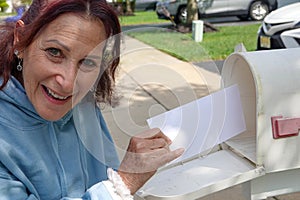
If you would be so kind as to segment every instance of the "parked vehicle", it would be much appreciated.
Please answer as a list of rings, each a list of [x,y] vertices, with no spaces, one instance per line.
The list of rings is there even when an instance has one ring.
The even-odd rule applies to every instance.
[[[157,0],[130,0],[131,3],[135,11],[140,11],[155,10],[156,8]],[[108,3],[115,6],[116,5],[122,5],[123,9],[126,9],[126,1],[124,0],[106,0]]]
[[[201,17],[209,17],[232,16],[238,16],[241,20],[245,20],[250,18],[254,20],[261,20],[271,11],[277,9],[277,0],[198,0],[198,12]],[[169,19],[169,17],[173,18],[175,23],[182,23],[186,22],[187,14],[187,0],[161,0],[157,3],[156,10],[157,14],[159,18],[164,19]]]
[[[154,10],[154,12],[156,8],[157,0],[136,0],[135,3],[135,10],[144,11],[150,10]]]
[[[299,13],[300,9],[300,3],[295,3],[283,7],[276,10],[267,15],[259,29],[258,33],[257,46],[257,50],[272,49],[289,48],[300,47],[300,17]]]
[[[277,0],[277,4],[278,8],[282,8],[281,7],[295,3],[300,2],[300,0]]]

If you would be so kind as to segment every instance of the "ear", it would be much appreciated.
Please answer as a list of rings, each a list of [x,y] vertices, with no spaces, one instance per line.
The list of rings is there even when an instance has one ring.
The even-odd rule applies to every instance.
[[[24,27],[24,22],[22,20],[18,20],[16,23],[14,33],[14,45],[16,45],[18,43],[20,35],[19,34],[18,29]]]

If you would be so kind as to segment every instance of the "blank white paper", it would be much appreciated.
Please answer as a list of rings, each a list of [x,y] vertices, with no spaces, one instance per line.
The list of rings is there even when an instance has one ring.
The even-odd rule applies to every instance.
[[[229,87],[179,107],[156,116],[147,120],[147,122],[150,128],[160,128],[164,134],[166,134],[173,142],[170,146],[171,150],[183,147],[185,150],[184,154],[176,160],[176,162],[185,160],[201,153],[209,150],[215,146],[245,131],[246,128],[242,106],[239,91],[237,84]]]

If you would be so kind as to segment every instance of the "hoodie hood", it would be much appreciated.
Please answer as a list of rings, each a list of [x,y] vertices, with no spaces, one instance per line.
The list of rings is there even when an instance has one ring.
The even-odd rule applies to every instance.
[[[0,117],[8,123],[15,124],[21,128],[32,127],[38,125],[49,123],[51,121],[48,121],[39,116],[35,109],[30,101],[27,96],[24,88],[16,78],[11,77],[4,89],[0,93],[0,112],[8,114],[0,116]],[[60,126],[66,124],[71,117],[71,112],[68,112],[63,118],[59,120],[54,122]],[[0,79],[0,80],[1,83],[4,80]]]
[[[93,103],[92,98],[88,101],[83,101],[65,116],[61,119],[57,121],[48,121],[40,117],[29,100],[23,87],[13,76],[4,89],[0,91],[0,166],[1,176],[6,178],[1,183],[2,194],[14,194],[14,199],[24,199],[25,195],[29,195],[36,199],[59,199],[65,196],[80,197],[84,195],[85,191],[93,185],[107,178],[106,170],[108,165],[116,169],[119,164],[113,142],[100,111]],[[10,188],[13,181],[18,186]]]

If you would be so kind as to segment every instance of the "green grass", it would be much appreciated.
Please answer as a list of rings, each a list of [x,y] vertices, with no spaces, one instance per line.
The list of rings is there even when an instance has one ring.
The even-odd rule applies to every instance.
[[[219,60],[224,59],[234,52],[234,47],[240,43],[243,43],[248,51],[252,51],[256,49],[256,45],[257,31],[260,24],[251,24],[253,25],[219,27],[219,31],[215,32],[205,33],[202,42],[198,43],[194,42],[191,34],[184,34],[164,29],[154,29],[137,31],[129,32],[128,35],[135,38],[160,50],[168,53],[180,59],[191,62],[195,62],[212,59],[213,60]]]
[[[250,24],[252,25],[236,26],[230,26],[220,27],[218,32],[204,33],[203,42],[199,44],[201,45],[207,50],[209,55],[214,59],[223,59],[230,55],[234,51],[234,47],[238,44],[243,43],[247,50],[248,51],[252,51],[256,50],[257,40],[257,32],[260,24]]]
[[[188,61],[195,62],[211,58],[211,59],[216,60],[224,59],[233,53],[235,46],[240,43],[243,43],[248,51],[252,51],[256,49],[257,31],[260,24],[256,24],[239,26],[230,26],[218,27],[219,31],[217,32],[205,33],[201,43],[195,43],[192,39],[192,34],[183,34],[164,29],[152,29],[148,30],[142,29],[141,30],[128,33],[129,35],[154,47],[183,60]],[[121,26],[143,24],[150,24],[165,23],[169,21],[158,19],[155,11],[151,11],[147,12],[136,12],[134,16],[120,16]]]
[[[0,12],[0,16],[3,17],[8,16],[10,15],[4,12]]]
[[[136,30],[132,32],[127,32],[128,35],[137,39],[158,49],[176,57],[182,60],[189,61],[196,61],[200,59],[207,59],[207,54],[203,48],[197,43],[193,41],[190,35],[180,33],[168,30],[169,29],[162,29],[154,28],[152,29],[146,29]]]
[[[139,11],[141,12],[136,12],[135,11],[134,16],[120,16],[119,19],[122,27],[123,26],[133,25],[140,24],[152,24],[165,23],[169,21],[165,20],[159,19],[158,18],[155,12],[153,11]]]

